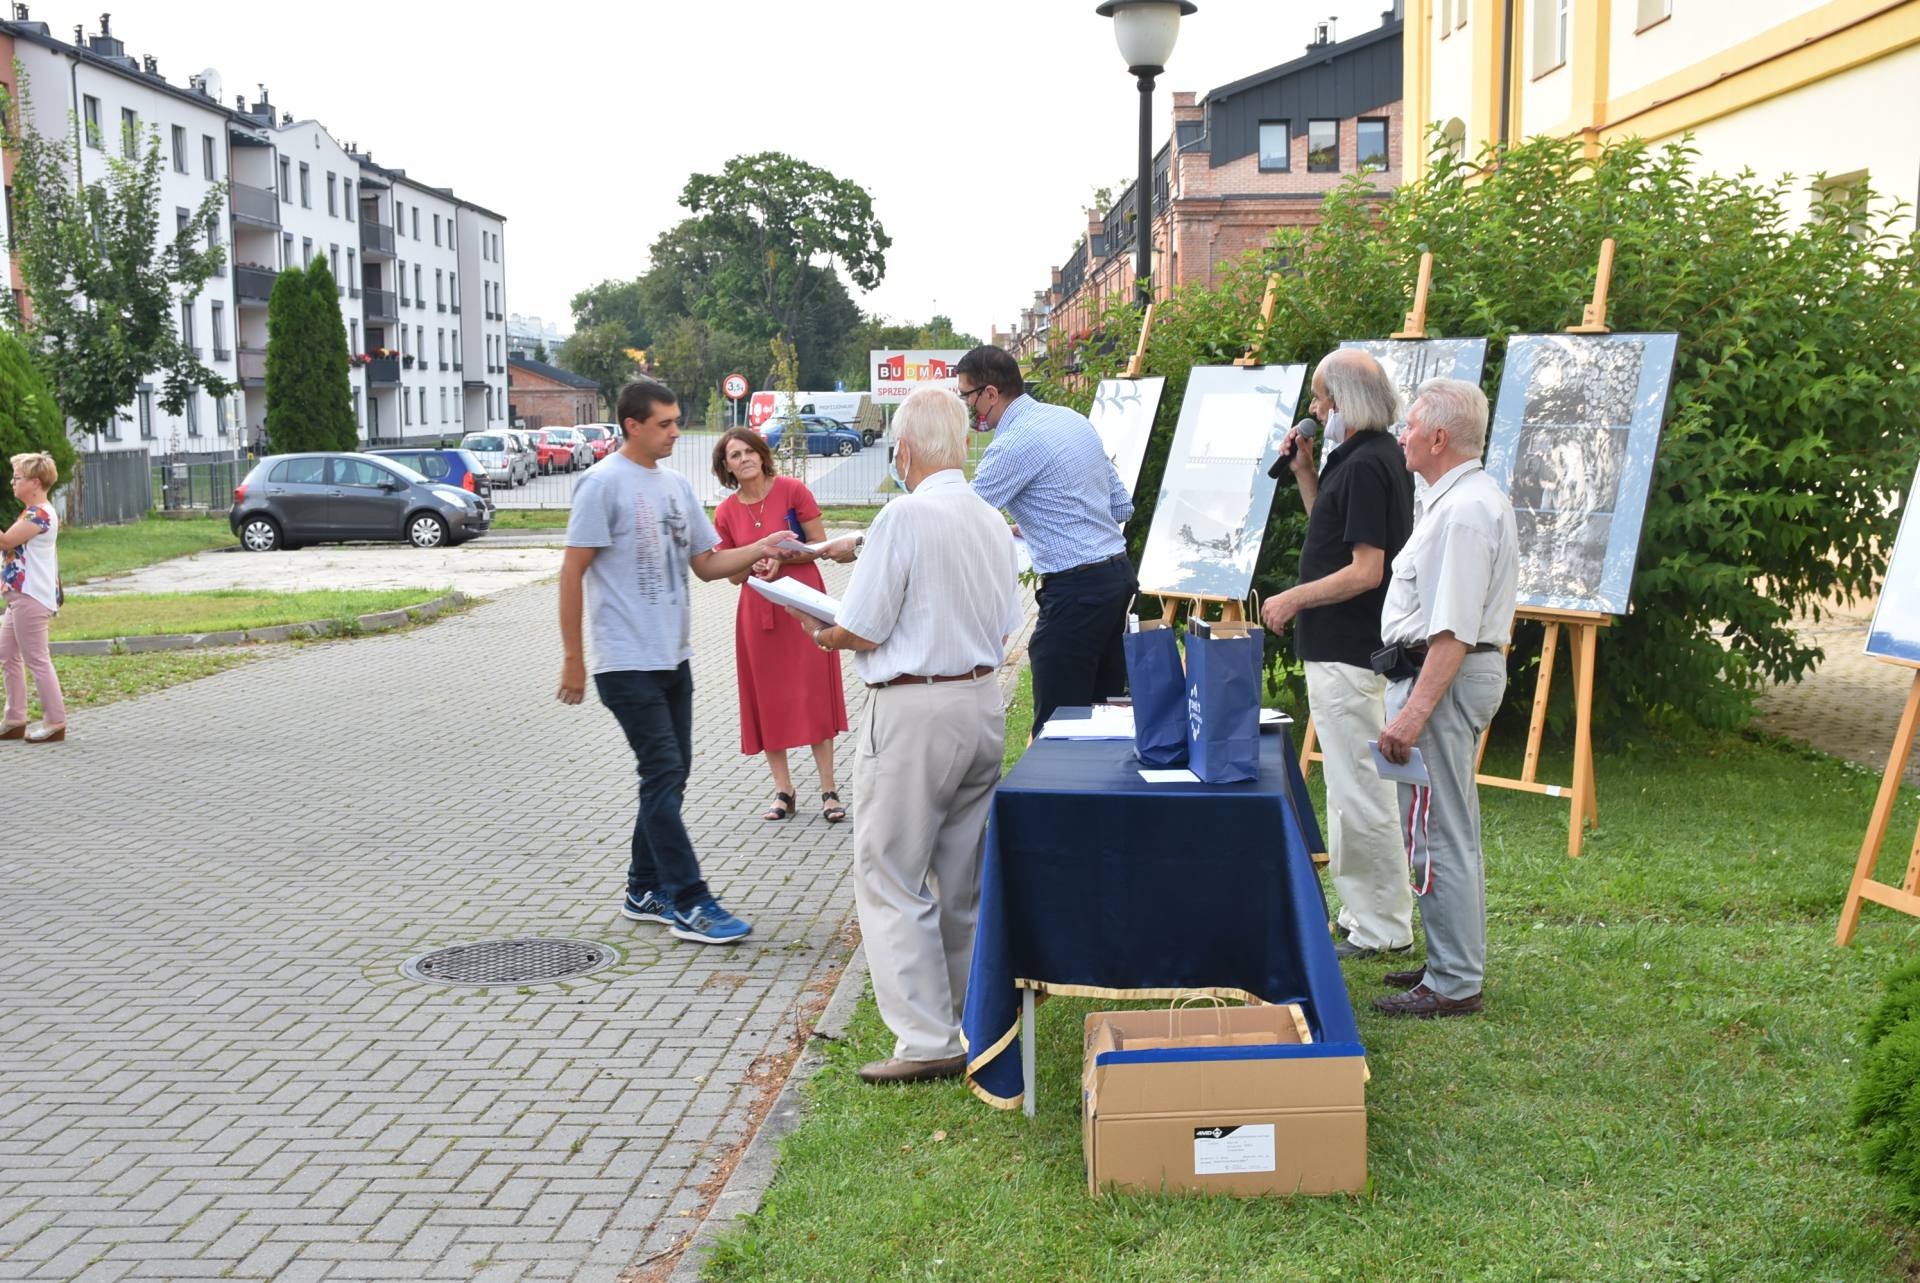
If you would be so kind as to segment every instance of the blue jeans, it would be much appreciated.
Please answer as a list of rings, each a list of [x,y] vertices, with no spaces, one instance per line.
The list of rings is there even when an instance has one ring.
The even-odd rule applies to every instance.
[[[1124,647],[1127,607],[1135,591],[1135,576],[1129,561],[1124,557],[1068,575],[1047,576],[1038,595],[1039,613],[1028,647],[1033,693],[1033,729],[1036,734],[1057,707],[1085,706],[1121,695],[1127,689]]]
[[[680,813],[692,756],[692,678],[688,662],[672,670],[622,670],[597,673],[594,678],[599,697],[619,723],[633,751],[640,780],[627,887],[636,899],[653,889],[680,910],[689,910],[710,894]]]

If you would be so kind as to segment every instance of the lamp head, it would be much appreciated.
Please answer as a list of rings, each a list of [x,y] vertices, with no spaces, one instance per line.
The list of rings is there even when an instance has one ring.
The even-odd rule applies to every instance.
[[[1095,10],[1100,16],[1113,18],[1116,38],[1121,55],[1130,70],[1163,70],[1171,55],[1176,42],[1181,17],[1195,13],[1198,7],[1190,0],[1105,0]]]

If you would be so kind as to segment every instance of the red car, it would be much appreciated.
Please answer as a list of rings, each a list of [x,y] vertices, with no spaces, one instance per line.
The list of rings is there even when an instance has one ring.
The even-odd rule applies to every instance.
[[[615,431],[609,425],[592,424],[579,426],[574,430],[583,435],[593,452],[595,461],[603,458],[619,446],[620,440]]]
[[[571,472],[592,462],[590,450],[580,438],[576,429],[564,428],[543,429],[538,435],[536,448],[541,472]]]

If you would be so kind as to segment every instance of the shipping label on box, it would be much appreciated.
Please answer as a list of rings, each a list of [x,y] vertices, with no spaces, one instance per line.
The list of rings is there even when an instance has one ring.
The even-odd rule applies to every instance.
[[[1268,1123],[1193,1128],[1193,1170],[1196,1175],[1273,1172],[1275,1168],[1274,1124]]]

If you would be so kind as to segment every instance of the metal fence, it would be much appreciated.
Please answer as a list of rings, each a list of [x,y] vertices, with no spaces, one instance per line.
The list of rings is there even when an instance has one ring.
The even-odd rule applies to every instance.
[[[175,456],[159,456],[151,462],[149,480],[152,506],[165,510],[224,509],[231,507],[233,492],[251,468],[253,461],[246,457]]]
[[[152,507],[152,494],[149,483],[149,456],[141,449],[80,454],[75,475],[62,488],[65,522],[73,526],[129,523],[138,520]]]

